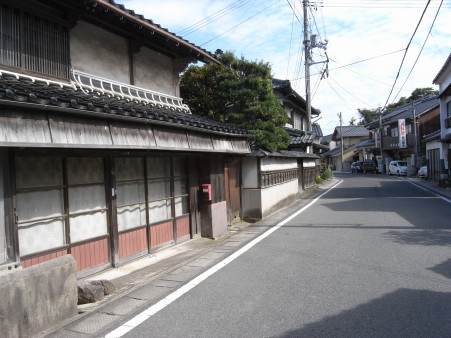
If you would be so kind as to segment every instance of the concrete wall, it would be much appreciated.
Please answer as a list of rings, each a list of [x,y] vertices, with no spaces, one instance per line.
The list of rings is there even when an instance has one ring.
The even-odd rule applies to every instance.
[[[79,22],[70,32],[70,43],[72,67],[77,70],[126,84],[130,84],[130,78],[128,50],[128,41],[125,39],[91,24],[83,22]]]
[[[298,193],[298,180],[293,180],[282,184],[269,187],[261,190],[261,200],[262,218],[266,217],[280,209],[293,203],[297,199]]]
[[[202,237],[217,238],[227,232],[227,205],[226,201],[222,201],[217,203],[203,203],[200,208],[201,214],[201,233]]]
[[[78,302],[76,271],[76,264],[74,259],[70,254],[65,256],[18,271],[0,277],[0,332],[2,337],[30,337],[51,327],[77,314],[77,300]]]

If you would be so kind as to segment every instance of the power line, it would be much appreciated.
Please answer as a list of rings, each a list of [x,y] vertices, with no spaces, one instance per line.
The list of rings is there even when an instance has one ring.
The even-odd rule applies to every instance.
[[[386,107],[394,88],[398,78],[407,53],[414,36],[415,36],[416,33],[420,24],[429,5],[431,0],[428,0],[427,4],[426,5],[414,31],[408,43],[402,60],[397,74],[391,90],[384,107]]]
[[[392,102],[394,102],[394,101],[400,93],[410,76],[413,70],[416,65],[419,58],[425,46],[429,36],[430,36],[432,29],[434,25],[439,12],[442,4],[443,2],[443,0],[442,0],[438,9],[435,16],[425,40],[414,63],[408,75],[405,80],[400,89],[396,95]]]
[[[228,6],[223,8],[201,20],[185,28],[177,33],[179,35],[185,37],[202,28],[214,22],[228,14],[233,12],[237,10],[251,1],[251,0],[242,1],[238,0]]]
[[[398,53],[405,50],[406,49],[402,49],[395,51],[384,54],[369,58],[357,61],[338,67],[329,70],[334,70],[351,66],[356,64],[361,63],[379,58],[393,54]],[[337,62],[330,58],[328,58],[332,61],[338,64]],[[292,80],[298,80],[303,78],[296,78]],[[315,75],[317,74],[312,74]]]
[[[225,34],[231,31],[237,27],[255,17],[263,12],[267,10],[274,5],[279,1],[277,0],[262,10],[253,15],[242,21],[236,25],[227,30],[220,34],[214,37],[200,45],[200,47],[202,47],[207,44]]]

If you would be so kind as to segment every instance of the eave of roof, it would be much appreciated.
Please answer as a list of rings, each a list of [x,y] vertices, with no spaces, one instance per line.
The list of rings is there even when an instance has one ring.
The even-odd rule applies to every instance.
[[[451,64],[451,52],[450,54],[442,67],[433,80],[434,85],[435,84],[439,84],[441,81],[440,77],[441,77]]]
[[[60,83],[43,79],[29,77],[0,70],[0,103],[5,105],[26,107],[30,109],[44,109],[93,117],[138,122],[148,124],[165,125],[169,127],[194,130],[205,133],[220,134],[235,137],[253,137],[247,131],[198,116],[186,113],[183,109],[178,111],[169,105],[165,104],[152,106],[143,102],[123,100],[117,97],[97,92],[88,93],[75,83]]]

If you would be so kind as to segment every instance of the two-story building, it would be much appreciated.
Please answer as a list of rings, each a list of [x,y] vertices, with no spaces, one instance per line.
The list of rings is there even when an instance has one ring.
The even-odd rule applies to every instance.
[[[245,131],[192,115],[179,96],[179,74],[192,62],[219,63],[214,55],[110,0],[31,0],[17,1],[1,0],[0,17],[0,269],[24,268],[67,254],[73,254],[80,276],[125,263],[132,259],[197,236],[217,237],[226,231],[231,220],[240,216],[240,157],[250,152],[248,136]]]
[[[451,97],[451,53],[434,79],[432,83],[439,85],[440,115],[440,122],[441,126],[440,131],[440,137],[435,147],[436,154],[440,162],[439,169],[442,181],[451,178]]]
[[[368,140],[370,133],[364,126],[337,126],[331,136],[330,140],[334,142],[335,147],[324,153],[323,156],[326,158],[327,164],[331,166],[334,170],[343,171],[350,171],[352,162],[361,160],[370,159],[364,152],[359,151],[357,145],[364,141]]]
[[[416,169],[425,161],[426,154],[421,154],[421,138],[419,134],[418,123],[419,116],[424,116],[422,121],[427,122],[426,116],[432,117],[434,114],[434,110],[438,111],[438,98],[434,96],[419,99],[399,107],[385,114],[381,117],[381,121],[377,120],[368,124],[367,128],[373,132],[377,139],[380,131],[382,132],[382,145],[378,141],[377,148],[382,149],[382,155],[386,173],[390,160],[405,160],[408,164],[408,174],[412,175],[416,173]],[[422,127],[422,131],[426,129],[426,123]]]

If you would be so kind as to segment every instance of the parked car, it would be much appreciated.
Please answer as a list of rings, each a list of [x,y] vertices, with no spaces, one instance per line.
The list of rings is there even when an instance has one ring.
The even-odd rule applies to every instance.
[[[390,162],[388,170],[388,175],[392,175],[392,174],[400,176],[401,175],[407,175],[407,161],[395,160]]]
[[[368,173],[370,172],[375,173],[377,172],[377,168],[375,163],[372,161],[363,161],[362,164],[362,172],[364,173]]]
[[[356,161],[351,164],[351,173],[357,173],[362,172],[362,161]]]
[[[427,178],[427,166],[422,166],[418,171],[418,177],[423,178]]]

